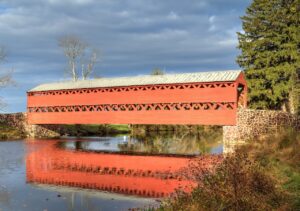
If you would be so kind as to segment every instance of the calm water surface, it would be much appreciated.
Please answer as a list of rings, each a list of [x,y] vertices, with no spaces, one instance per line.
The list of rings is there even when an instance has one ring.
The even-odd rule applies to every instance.
[[[214,138],[208,142],[201,137],[186,135],[174,137],[160,135],[146,138],[124,136],[114,137],[94,137],[82,139],[68,138],[57,140],[33,140],[0,142],[0,210],[26,210],[30,211],[39,210],[126,210],[130,208],[154,206],[158,204],[157,198],[168,196],[177,187],[184,188],[188,186],[188,182],[180,179],[176,172],[186,165],[191,157],[201,154],[222,153],[222,144],[219,138]]]

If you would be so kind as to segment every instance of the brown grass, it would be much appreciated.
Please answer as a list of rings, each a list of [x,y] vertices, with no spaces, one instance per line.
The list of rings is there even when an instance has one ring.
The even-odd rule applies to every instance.
[[[196,166],[189,169],[197,180],[198,186],[190,193],[186,193],[178,191],[175,196],[163,202],[161,206],[158,210],[189,210],[193,211],[210,210],[299,210],[300,206],[299,200],[300,166],[300,154],[299,150],[300,142],[300,137],[297,131],[286,129],[275,135],[271,135],[261,140],[255,140],[237,149],[235,153],[224,158],[223,162],[212,171],[198,171]]]

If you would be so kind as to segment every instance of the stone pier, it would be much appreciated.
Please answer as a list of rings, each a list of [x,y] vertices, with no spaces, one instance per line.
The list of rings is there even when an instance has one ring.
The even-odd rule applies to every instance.
[[[25,134],[29,138],[55,138],[60,137],[59,129],[59,125],[31,125],[27,124],[27,117],[26,113],[14,113],[10,114],[0,114],[0,123],[5,124],[12,127],[17,128]]]
[[[280,111],[266,110],[243,109],[239,109],[237,113],[237,126],[223,126],[223,138],[224,142],[243,141],[252,140],[259,137],[275,133],[281,128],[285,128],[290,127],[300,131],[300,120],[299,116],[291,114],[287,112]]]

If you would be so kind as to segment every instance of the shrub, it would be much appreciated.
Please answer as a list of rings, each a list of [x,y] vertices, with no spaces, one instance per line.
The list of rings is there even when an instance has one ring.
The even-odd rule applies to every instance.
[[[212,171],[193,171],[194,177],[197,181],[198,185],[191,193],[186,193],[178,191],[176,195],[160,206],[160,210],[269,210],[273,209],[286,208],[287,206],[285,198],[285,193],[276,187],[276,181],[262,169],[262,167],[250,159],[246,153],[242,152],[237,152],[236,154],[226,157],[223,162]]]

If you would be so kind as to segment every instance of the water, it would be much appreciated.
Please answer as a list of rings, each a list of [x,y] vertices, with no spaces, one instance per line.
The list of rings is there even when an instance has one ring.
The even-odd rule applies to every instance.
[[[33,140],[0,142],[0,210],[26,210],[30,211],[39,210],[125,210],[132,208],[154,206],[158,205],[158,198],[168,196],[177,188],[190,189],[190,183],[181,178],[178,172],[187,165],[194,156],[205,153],[222,153],[222,144],[219,139],[204,142],[195,137],[193,138],[187,135],[179,138],[159,136],[148,138],[123,136],[115,137],[94,137],[82,139],[67,138],[60,140]]]

